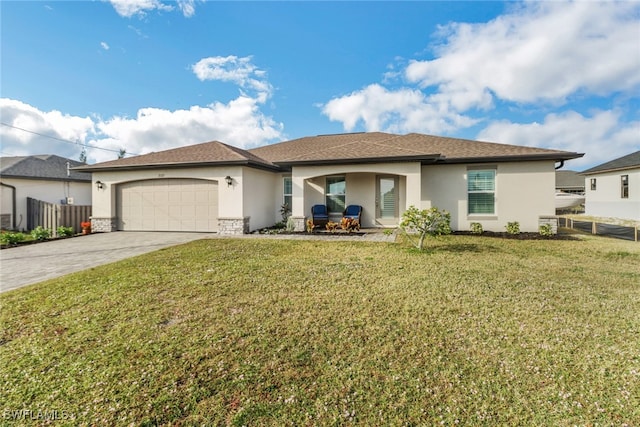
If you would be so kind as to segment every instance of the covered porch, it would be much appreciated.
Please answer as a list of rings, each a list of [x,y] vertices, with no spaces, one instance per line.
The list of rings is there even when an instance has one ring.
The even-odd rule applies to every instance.
[[[293,166],[291,177],[291,189],[292,217],[295,222],[297,231],[303,231],[307,220],[311,218],[311,206],[318,204],[326,205],[331,220],[339,223],[346,205],[359,205],[363,208],[361,222],[362,228],[376,228],[395,227],[399,224],[402,213],[411,205],[421,207],[421,166],[419,162],[399,162],[395,163],[307,166]]]

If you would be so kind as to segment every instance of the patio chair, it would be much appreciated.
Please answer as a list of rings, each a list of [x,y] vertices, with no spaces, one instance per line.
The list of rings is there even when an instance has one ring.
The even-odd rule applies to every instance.
[[[311,214],[313,223],[316,227],[323,227],[328,223],[329,218],[326,205],[317,204],[312,206],[311,210]]]
[[[358,205],[348,205],[344,211],[343,214],[343,218],[356,219],[357,219],[359,224],[361,223],[362,206]]]

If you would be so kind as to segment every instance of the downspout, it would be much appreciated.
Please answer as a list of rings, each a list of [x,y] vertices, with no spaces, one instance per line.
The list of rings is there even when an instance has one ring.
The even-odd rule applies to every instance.
[[[11,185],[0,182],[0,185],[3,186],[8,187],[12,189],[12,229],[15,230],[16,228],[16,187],[15,187]]]
[[[564,166],[564,160],[561,160],[560,163],[560,165],[554,168],[557,170],[560,169]]]

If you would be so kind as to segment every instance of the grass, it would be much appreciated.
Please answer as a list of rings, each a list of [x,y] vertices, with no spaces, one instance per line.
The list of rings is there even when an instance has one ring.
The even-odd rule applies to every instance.
[[[33,424],[29,417],[7,411],[27,410],[42,417],[58,416],[57,425],[417,425],[639,425],[640,414],[640,244],[588,236],[580,241],[519,241],[470,236],[451,236],[427,242],[428,250],[421,253],[403,244],[255,239],[213,239],[174,247],[0,295],[0,378],[4,419]]]

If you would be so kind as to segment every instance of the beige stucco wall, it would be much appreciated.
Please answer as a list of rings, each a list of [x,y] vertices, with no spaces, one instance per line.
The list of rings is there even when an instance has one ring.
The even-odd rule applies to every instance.
[[[585,213],[588,215],[610,217],[626,219],[640,220],[640,168],[630,170],[604,173],[593,175],[589,175],[585,177],[585,193],[586,197],[585,206]],[[629,199],[621,199],[621,175],[628,175],[629,179]],[[590,182],[592,178],[596,178],[596,190],[591,190]]]
[[[311,166],[296,166],[292,168],[293,196],[293,204],[292,215],[298,217],[302,216],[309,217],[312,205],[325,203],[325,180],[326,176],[344,175],[346,180],[346,204],[356,204],[364,206],[362,222],[363,227],[375,227],[375,206],[376,176],[380,175],[399,176],[399,201],[400,215],[409,205],[422,206],[421,195],[420,162],[400,162],[396,163],[384,163],[341,165]]]
[[[539,228],[539,216],[555,215],[554,195],[555,191],[555,163],[551,161],[541,161],[537,162],[520,162],[474,165],[473,167],[485,166],[496,170],[496,214],[491,216],[469,215],[467,203],[467,165],[423,165],[422,200],[424,207],[437,207],[451,212],[452,227],[455,230],[468,230],[471,222],[480,222],[486,231],[504,231],[507,222],[518,221],[522,232],[537,232]]]
[[[242,166],[230,166],[228,167],[211,167],[174,169],[168,168],[162,169],[127,171],[93,172],[92,177],[94,190],[92,199],[93,205],[92,211],[93,217],[104,218],[114,218],[116,214],[116,193],[117,185],[122,183],[141,180],[154,179],[189,178],[210,180],[218,182],[219,202],[219,217],[230,218],[243,218],[243,187],[244,179]],[[224,180],[227,175],[233,178],[233,186],[228,186]],[[102,190],[95,189],[95,183],[99,180],[105,184]]]
[[[249,226],[251,231],[270,226],[282,219],[279,212],[282,201],[276,205],[279,218],[275,218],[273,204],[277,193],[280,193],[280,200],[282,200],[282,175],[276,173],[250,168],[243,168],[241,187],[244,189],[243,194],[244,216],[250,216]]]
[[[2,183],[16,187],[16,229],[24,229],[27,225],[27,197],[51,203],[59,204],[68,197],[72,197],[74,205],[91,205],[92,198],[91,193],[91,183],[87,182],[44,180],[38,180],[2,177]],[[0,199],[2,204],[1,209],[2,213],[11,214],[12,208],[12,190],[4,186],[0,186]]]

